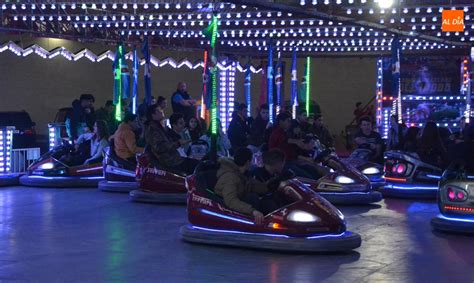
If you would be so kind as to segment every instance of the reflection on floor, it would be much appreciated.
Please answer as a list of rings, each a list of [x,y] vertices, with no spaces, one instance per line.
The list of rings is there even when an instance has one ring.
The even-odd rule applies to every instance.
[[[433,202],[419,202],[404,200],[385,200],[380,206],[364,207],[341,207],[348,221],[350,230],[360,233],[363,239],[362,247],[350,254],[333,255],[281,254],[277,253],[186,244],[177,239],[178,228],[186,223],[185,206],[152,205],[132,203],[122,194],[103,193],[93,189],[41,189],[17,187],[0,189],[0,280],[69,281],[73,280],[82,282],[99,281],[155,282],[212,281],[312,282],[324,280],[328,282],[365,282],[372,281],[419,282],[472,282],[474,278],[474,237],[433,233],[429,223],[430,218],[437,214],[437,205]]]

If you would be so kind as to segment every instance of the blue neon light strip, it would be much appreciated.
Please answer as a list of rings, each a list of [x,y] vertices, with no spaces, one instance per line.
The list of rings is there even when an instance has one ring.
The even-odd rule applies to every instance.
[[[474,219],[473,217],[463,218],[458,218],[450,217],[440,214],[436,217],[443,219],[451,221],[461,222],[470,223],[474,223]]]
[[[437,175],[426,174],[427,177],[439,180],[440,178],[441,180],[441,176]]]
[[[367,195],[371,193],[369,192],[318,192],[318,194],[323,195],[321,196],[328,195]]]
[[[192,226],[193,229],[201,230],[206,231],[222,233],[235,234],[244,235],[265,236],[279,238],[284,238],[291,239],[289,238],[297,239],[301,237],[293,237],[285,235],[276,234],[260,233],[255,233],[238,231],[230,230],[223,230],[207,228],[202,227],[198,226]],[[345,235],[351,233],[349,232],[342,232],[344,233],[337,234],[333,234],[317,235],[306,237],[302,237],[300,238],[309,239],[332,238],[337,238],[345,236]]]
[[[342,232],[344,233],[336,234],[319,235],[318,235],[307,237],[305,238],[307,239],[311,239],[328,238],[337,238],[342,237],[350,233],[351,232]]]
[[[69,176],[71,177],[50,176],[52,177],[45,176],[31,175],[27,178],[40,179],[54,180],[56,179],[60,180],[61,179],[92,179],[90,180],[98,179],[102,179],[105,177],[101,176],[81,177]]]
[[[436,187],[430,186],[425,186],[427,187],[420,186],[406,185],[396,184],[398,185],[391,184],[387,184],[386,187],[387,189],[410,190],[430,190],[437,191],[439,187],[435,186]]]
[[[201,212],[208,215],[215,216],[221,218],[230,220],[246,224],[254,225],[254,223],[250,221],[245,220],[233,217],[221,214],[204,209],[201,209]]]

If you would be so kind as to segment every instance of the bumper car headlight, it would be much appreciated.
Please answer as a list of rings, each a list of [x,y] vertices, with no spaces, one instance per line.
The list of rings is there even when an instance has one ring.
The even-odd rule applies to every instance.
[[[38,166],[38,169],[45,170],[49,170],[54,168],[54,163],[52,162],[48,162],[43,164],[42,164]]]
[[[288,215],[287,219],[290,221],[297,222],[306,222],[304,223],[312,222],[316,222],[320,221],[320,218],[310,213],[302,211],[293,211]]]
[[[337,176],[335,180],[337,183],[344,184],[351,184],[355,182],[353,179],[345,176]]]
[[[364,174],[372,175],[375,174],[379,174],[380,172],[380,170],[378,168],[374,167],[367,167],[369,168],[365,168],[362,172]]]

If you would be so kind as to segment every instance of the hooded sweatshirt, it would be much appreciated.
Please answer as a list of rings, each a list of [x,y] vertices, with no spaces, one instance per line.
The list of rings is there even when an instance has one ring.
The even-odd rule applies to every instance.
[[[255,209],[249,204],[240,200],[242,198],[247,194],[254,193],[261,195],[265,194],[268,190],[266,184],[256,180],[247,177],[239,171],[239,167],[235,164],[233,160],[229,158],[219,158],[220,168],[217,173],[217,177],[218,179],[214,190],[217,195],[223,197],[225,205],[231,209],[244,214],[251,215]]]
[[[136,152],[137,153],[143,152],[143,148],[137,147],[136,143],[135,134],[131,126],[126,123],[121,123],[118,128],[114,135],[110,138],[114,140],[114,148],[116,155],[123,159],[127,159],[135,156]]]

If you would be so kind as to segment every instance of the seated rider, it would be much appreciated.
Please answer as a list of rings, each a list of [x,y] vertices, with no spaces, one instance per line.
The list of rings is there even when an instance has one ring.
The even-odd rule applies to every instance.
[[[474,171],[474,125],[467,125],[463,130],[463,141],[456,144],[452,144],[449,148],[448,153],[449,161],[451,162],[458,161],[462,161],[464,164],[466,169],[471,172]]]
[[[136,136],[134,130],[138,129],[138,123],[137,125],[136,115],[131,113],[127,112],[122,122],[117,129],[114,134],[110,139],[113,139],[114,147],[115,154],[119,157],[134,163],[136,162],[135,154],[143,152],[144,148],[136,146]]]
[[[94,123],[93,132],[91,133],[85,133],[80,135],[74,147],[75,150],[62,156],[59,160],[64,163],[70,166],[75,166],[83,164],[85,165],[90,164],[97,163],[101,162],[102,158],[102,150],[108,146],[108,131],[106,122],[102,120],[99,120]]]
[[[447,157],[447,152],[440,135],[439,130],[435,122],[429,120],[426,124],[422,132],[417,148],[417,152],[419,156],[422,161],[435,166],[442,168],[446,165]]]
[[[163,112],[158,107],[158,105],[150,105],[147,110],[147,122],[145,135],[145,139],[151,153],[156,159],[158,165],[171,169],[183,171],[188,175],[193,173],[198,161],[193,159],[187,158],[180,155],[178,148],[190,142],[189,140],[179,139],[177,141],[173,141],[170,137],[165,127],[163,127],[161,123],[164,119]]]
[[[108,128],[107,123],[103,120],[99,120],[95,122],[93,134],[91,138],[90,154],[89,158],[85,160],[84,165],[98,163],[102,161],[103,157],[102,153],[104,149],[108,146]]]
[[[216,142],[217,150],[217,156],[221,157],[225,157],[229,156],[229,153],[231,148],[231,144],[226,134],[223,132],[221,123],[219,119],[216,120],[217,128],[217,138]],[[200,137],[200,140],[207,142],[209,150],[211,147],[211,134],[212,130],[210,126],[206,134]]]
[[[382,149],[383,141],[379,133],[372,130],[372,122],[369,116],[365,116],[360,119],[360,130],[355,136],[354,141],[358,148],[363,149],[368,149],[372,151],[372,155],[370,161],[376,162],[381,164],[383,160],[383,154]]]
[[[285,168],[294,171],[297,176],[314,179],[320,178],[329,172],[325,168],[317,165],[310,157],[306,156],[307,153],[314,148],[314,144],[310,142],[305,142],[305,140],[300,138],[293,138],[294,134],[289,131],[292,123],[290,115],[287,113],[280,113],[276,118],[276,123],[269,140],[269,149],[277,148],[284,152],[286,161],[285,164]]]
[[[316,135],[320,142],[322,144],[327,148],[334,148],[334,140],[330,133],[328,129],[324,124],[322,115],[317,113],[314,117],[314,123],[312,128],[312,132]]]
[[[281,150],[277,149],[271,149],[271,150],[263,152],[262,156],[263,162],[264,167],[258,167],[252,171],[252,177],[257,180],[263,182],[267,182],[267,187],[271,189],[277,189],[279,186],[281,181],[287,180],[295,177],[293,171],[290,170],[284,171],[283,170],[285,163],[285,155]],[[277,200],[276,199],[277,203],[283,203]]]
[[[214,189],[215,193],[223,198],[225,205],[231,209],[244,214],[253,216],[256,224],[262,224],[264,219],[264,214],[268,213],[276,209],[276,204],[272,200],[259,197],[264,195],[269,191],[266,184],[251,178],[245,175],[251,164],[252,156],[252,151],[247,148],[240,148],[235,151],[234,160],[224,157],[219,159],[220,168],[217,173],[217,182]]]
[[[269,119],[269,115],[268,104],[262,104],[259,109],[260,110],[257,116],[254,121],[253,121],[249,130],[249,145],[251,145],[260,148],[263,144],[267,143],[271,133],[272,129],[272,125]]]
[[[180,140],[189,141],[180,147],[179,146],[178,150],[181,156],[186,157],[186,152],[187,152],[189,148],[189,144],[191,143],[191,138],[188,133],[185,129],[185,124],[184,115],[180,113],[174,113],[170,116],[169,120],[171,127],[172,128],[167,128],[167,132],[172,141],[176,141]]]

